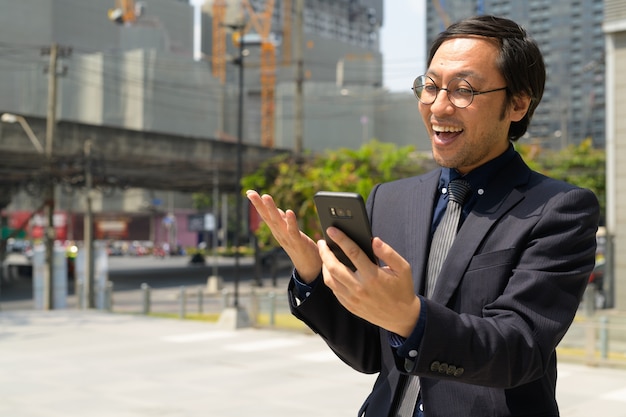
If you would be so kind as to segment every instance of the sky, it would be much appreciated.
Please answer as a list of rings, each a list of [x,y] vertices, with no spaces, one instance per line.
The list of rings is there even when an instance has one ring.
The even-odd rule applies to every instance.
[[[381,51],[383,55],[383,82],[385,87],[392,91],[410,91],[414,78],[425,71],[425,0],[384,0],[384,20],[381,32]]]

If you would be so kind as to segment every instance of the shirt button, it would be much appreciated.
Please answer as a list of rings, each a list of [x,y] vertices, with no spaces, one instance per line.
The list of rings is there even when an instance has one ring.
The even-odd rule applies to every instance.
[[[307,297],[309,297],[311,294],[311,292],[306,292],[305,295]]]
[[[423,403],[420,403],[419,406],[420,411],[423,412],[424,410]]]
[[[410,350],[408,353],[411,358],[415,358],[418,354],[417,350]]]
[[[478,189],[478,192],[477,190],[478,195],[483,195],[485,193],[484,189]]]

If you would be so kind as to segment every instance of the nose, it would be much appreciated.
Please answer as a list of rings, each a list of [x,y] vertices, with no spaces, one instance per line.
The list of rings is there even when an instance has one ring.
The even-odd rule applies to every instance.
[[[449,114],[454,112],[455,106],[451,102],[448,97],[448,90],[443,88],[439,90],[434,102],[430,106],[430,111],[434,114]]]

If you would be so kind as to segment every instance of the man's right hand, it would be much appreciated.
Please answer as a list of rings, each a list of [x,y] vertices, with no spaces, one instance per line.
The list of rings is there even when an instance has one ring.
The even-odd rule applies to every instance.
[[[248,190],[246,193],[247,197],[254,206],[261,217],[269,227],[273,235],[278,242],[288,255],[293,263],[295,268],[298,272],[299,278],[306,283],[310,283],[318,277],[322,268],[322,263],[317,244],[299,229],[295,213],[291,210],[284,211],[277,207],[273,199],[270,195],[265,194],[261,196],[255,190]]]

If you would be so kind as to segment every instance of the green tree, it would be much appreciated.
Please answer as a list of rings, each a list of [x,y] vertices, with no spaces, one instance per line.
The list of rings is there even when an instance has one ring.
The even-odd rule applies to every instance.
[[[413,146],[399,147],[393,144],[373,140],[357,150],[343,148],[322,153],[318,155],[306,155],[298,160],[289,155],[282,155],[268,161],[256,172],[242,179],[243,190],[253,189],[261,193],[271,194],[279,207],[292,209],[299,220],[301,229],[308,235],[315,239],[322,237],[313,202],[313,195],[319,190],[357,192],[366,198],[375,184],[422,173],[431,168],[433,163],[429,158],[418,156]],[[275,246],[268,227],[262,224],[256,234],[261,247]]]
[[[593,148],[591,139],[586,139],[578,145],[571,145],[561,150],[556,151],[544,150],[537,146],[531,145],[519,145],[517,149],[532,168],[551,177],[562,180],[581,187],[589,189],[595,193],[600,203],[602,218],[604,218],[606,207],[606,197],[605,176],[606,158],[605,149]]]

